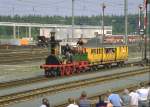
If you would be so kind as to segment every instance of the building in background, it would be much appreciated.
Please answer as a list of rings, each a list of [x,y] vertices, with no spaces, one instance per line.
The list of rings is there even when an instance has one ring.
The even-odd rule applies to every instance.
[[[74,29],[74,38],[73,38],[74,40],[82,37],[83,38],[92,38],[96,36],[97,35],[101,36],[102,34],[102,27],[98,26],[75,26]],[[56,39],[64,40],[62,39],[68,39],[70,40],[72,36],[72,31],[71,26],[65,25],[63,25],[62,28],[60,26],[59,28],[55,27],[56,37],[55,35]],[[49,38],[50,36],[50,32],[55,28],[40,28],[40,36],[46,36],[44,37]],[[105,26],[104,34],[107,36],[108,35],[112,35],[112,26]]]

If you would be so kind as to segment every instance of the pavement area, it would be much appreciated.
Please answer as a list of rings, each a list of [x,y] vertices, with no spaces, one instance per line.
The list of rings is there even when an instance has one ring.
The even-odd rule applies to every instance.
[[[82,91],[86,91],[88,94],[88,96],[99,95],[99,93],[106,92],[108,88],[109,89],[120,88],[127,86],[131,86],[136,84],[140,82],[148,81],[149,79],[149,78],[148,74],[142,74],[144,75],[133,77],[135,76],[131,77],[128,77],[125,79],[116,80],[111,82],[106,82],[96,85],[86,87],[70,90],[71,91],[59,92],[54,94],[41,97],[28,101],[23,102],[14,104],[12,104],[6,107],[40,107],[41,103],[41,99],[44,97],[48,98],[51,105],[52,106],[60,104],[67,101],[68,97],[70,97],[79,98],[80,94]]]

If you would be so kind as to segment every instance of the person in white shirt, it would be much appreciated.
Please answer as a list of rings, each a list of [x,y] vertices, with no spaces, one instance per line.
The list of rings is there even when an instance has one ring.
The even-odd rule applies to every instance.
[[[43,98],[42,101],[42,105],[39,107],[50,107],[50,106],[49,102],[47,98]]]
[[[76,103],[75,105],[75,100],[72,98],[68,98],[68,103],[70,104],[66,107],[79,107]]]
[[[131,96],[131,100],[130,103],[131,107],[138,107],[138,104],[139,96],[135,91],[131,90],[131,93],[130,91],[129,96]]]
[[[148,96],[149,90],[146,88],[145,88],[143,83],[140,84],[141,88],[135,91],[139,94],[139,107],[147,107],[148,105]]]
[[[150,84],[148,88],[147,87],[148,91],[148,104],[150,104]]]

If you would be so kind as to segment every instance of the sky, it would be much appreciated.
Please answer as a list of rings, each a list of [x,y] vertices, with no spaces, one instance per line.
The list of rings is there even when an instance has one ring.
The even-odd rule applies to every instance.
[[[71,8],[72,6],[71,4],[72,0],[0,0],[0,15],[10,15],[12,16],[17,14],[22,16],[25,15],[40,15],[44,16],[46,15],[51,16],[55,15],[64,16],[71,16],[72,12]],[[98,15],[102,14],[102,4],[103,2],[106,6],[105,11],[105,15],[123,15],[124,13],[124,0],[74,0],[75,2],[74,7],[75,5],[74,14],[76,16],[87,16]],[[139,4],[143,4],[143,0],[127,0],[128,2],[128,13],[131,14],[137,14],[138,12],[138,8]]]

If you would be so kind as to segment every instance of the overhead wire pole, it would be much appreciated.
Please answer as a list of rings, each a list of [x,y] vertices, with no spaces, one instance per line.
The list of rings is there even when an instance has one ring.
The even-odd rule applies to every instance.
[[[141,17],[142,9],[142,5],[140,3],[139,8],[139,18],[138,22],[139,20],[138,25],[138,32],[140,36],[142,32],[140,31],[142,30],[141,23]]]
[[[142,23],[141,25],[142,20],[141,22],[142,18],[141,17],[142,14],[142,10],[143,8],[142,4],[139,4],[138,9],[139,7],[139,11],[138,22],[138,33],[140,37],[140,41],[139,44],[142,56],[142,60],[143,58],[143,47],[142,49],[143,43],[143,34],[144,36],[142,25],[141,27]]]
[[[74,0],[72,0],[72,40],[73,42],[74,34]]]
[[[149,1],[148,0],[144,0],[144,59],[143,59],[147,64],[147,59],[148,61],[147,56],[147,38],[148,32],[147,34],[148,29],[147,22],[147,6]]]
[[[125,22],[125,34],[124,39],[126,46],[128,43],[128,18],[127,14],[128,10],[128,6],[127,2],[129,1],[125,0],[124,1],[124,8]]]
[[[13,30],[13,38],[16,39],[16,25],[14,23]],[[14,13],[15,9],[16,8],[12,7],[12,16],[15,20],[14,15],[15,17]],[[14,19],[13,21],[15,22]]]
[[[150,0],[147,1],[147,7],[148,9],[147,9],[147,22],[149,23],[147,24],[147,36],[149,38],[148,40],[148,46],[150,45]],[[148,47],[148,53],[149,53],[149,55],[150,55],[150,47]],[[150,61],[148,60],[148,63],[150,63]],[[149,56],[150,57],[150,56]]]
[[[104,33],[104,11],[106,7],[104,3],[102,5],[102,34],[101,43],[103,44],[105,34]]]

